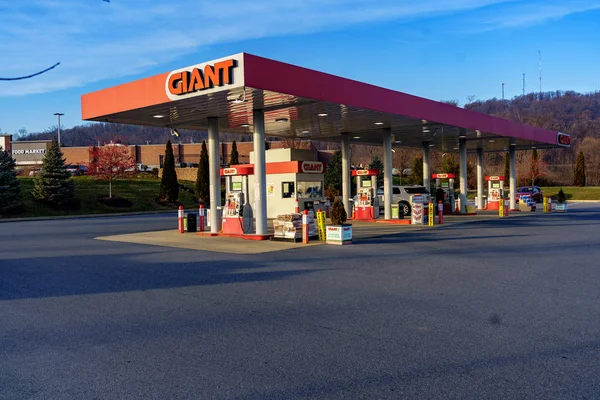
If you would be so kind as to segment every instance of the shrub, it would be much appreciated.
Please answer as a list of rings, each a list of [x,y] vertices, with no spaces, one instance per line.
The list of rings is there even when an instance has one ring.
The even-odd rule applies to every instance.
[[[332,207],[331,214],[331,218],[333,225],[341,225],[346,222],[347,218],[347,214],[344,208],[344,206],[342,202],[338,197],[334,202]]]
[[[566,199],[565,193],[564,193],[562,188],[561,188],[557,195],[557,199],[559,203],[563,203],[567,200]]]
[[[151,169],[151,173],[157,176],[158,176],[159,170],[157,167],[155,167]]]

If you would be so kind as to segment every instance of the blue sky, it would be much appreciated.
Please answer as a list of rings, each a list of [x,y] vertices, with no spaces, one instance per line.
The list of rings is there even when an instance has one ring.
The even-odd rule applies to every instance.
[[[437,100],[457,100],[463,105],[469,95],[481,100],[500,96],[503,81],[507,99],[522,93],[522,73],[526,74],[527,92],[539,90],[538,49],[542,54],[543,90],[570,90],[588,92],[600,90],[600,40],[600,0],[231,0],[223,2],[204,0],[0,0],[0,77],[25,75],[61,62],[55,70],[31,79],[11,82],[0,81],[0,129],[7,134],[24,127],[30,132],[42,131],[56,123],[55,112],[63,112],[62,123],[67,128],[81,123],[80,96],[85,93],[155,74],[240,52],[247,52]]]

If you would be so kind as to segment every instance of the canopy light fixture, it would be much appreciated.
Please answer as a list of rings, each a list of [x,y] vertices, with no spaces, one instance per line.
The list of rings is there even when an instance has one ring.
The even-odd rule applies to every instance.
[[[274,120],[276,121],[275,122],[281,123],[285,123],[289,121],[288,118],[278,118]]]
[[[432,143],[428,145],[430,146],[428,147],[433,147],[436,145]]]
[[[318,113],[317,116],[321,117],[325,117],[329,115],[326,113]]]
[[[303,134],[307,134],[311,132],[308,130],[303,130],[302,132]]]
[[[244,124],[240,124],[239,127],[242,127],[246,128],[251,126],[251,125],[247,123],[242,123]]]
[[[152,116],[155,118],[163,118],[166,116],[159,114],[157,114]]]
[[[467,137],[466,136],[466,135],[461,134],[461,135],[458,137],[462,139]]]
[[[394,143],[401,143],[401,140],[395,140]]]
[[[381,122],[376,122],[373,124],[378,125],[382,125],[385,123]]]
[[[490,138],[489,143],[494,143],[495,141],[495,139],[491,139]]]
[[[360,136],[355,136],[352,138],[356,139],[360,139]]]

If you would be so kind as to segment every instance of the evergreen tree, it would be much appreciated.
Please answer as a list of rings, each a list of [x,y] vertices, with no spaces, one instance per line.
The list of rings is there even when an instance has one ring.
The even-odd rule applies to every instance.
[[[411,174],[408,179],[411,185],[421,185],[423,182],[423,158],[418,156],[414,158],[413,163],[411,170]]]
[[[0,214],[15,212],[20,210],[22,206],[20,195],[20,182],[16,176],[15,169],[16,164],[9,151],[5,150],[0,146]]]
[[[178,199],[179,189],[176,171],[175,170],[175,161],[171,141],[169,140],[166,145],[162,177],[159,193],[159,201],[167,202],[171,203],[176,201]]]
[[[325,174],[324,179],[325,188],[336,192],[341,194],[342,188],[342,158],[341,151],[338,150],[334,153],[332,158],[328,164]]]
[[[347,213],[342,202],[339,198],[336,198],[333,204],[331,212],[331,219],[333,225],[340,225],[344,224],[347,220]]]
[[[369,163],[368,169],[379,170],[379,174],[377,176],[377,187],[383,186],[384,182],[383,183],[384,173],[384,167],[383,163],[376,154]]]
[[[232,145],[230,156],[229,165],[238,165],[239,163],[239,154],[237,149],[237,145],[235,140],[233,140]]]
[[[34,188],[31,195],[37,200],[53,206],[63,207],[73,205],[75,198],[75,192],[74,183],[69,172],[66,170],[65,160],[57,142],[54,140],[44,156],[41,170],[34,180]]]
[[[510,174],[510,154],[508,153],[505,154],[504,167],[504,176],[507,181],[509,180]]]
[[[447,155],[443,157],[443,163],[442,161],[441,171],[442,173],[453,174],[457,176],[459,176],[460,170],[460,166],[455,160],[453,155],[449,154],[447,154]]]
[[[580,151],[576,159],[576,163],[574,181],[574,185],[582,187],[586,185],[586,174],[585,161],[584,152]]]
[[[210,207],[209,165],[209,160],[207,148],[205,141],[203,141],[202,144],[201,152],[198,166],[197,175],[195,186],[195,194],[199,201],[205,204],[206,207]],[[232,152],[233,155],[233,149]]]

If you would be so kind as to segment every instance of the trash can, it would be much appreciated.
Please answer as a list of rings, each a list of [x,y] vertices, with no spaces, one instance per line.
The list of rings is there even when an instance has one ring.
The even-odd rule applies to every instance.
[[[391,207],[391,218],[394,219],[399,219],[399,210],[400,208],[398,204],[392,204]]]
[[[197,213],[195,213],[191,212],[187,214],[187,220],[186,218],[187,224],[187,231],[190,232],[196,232],[197,230],[197,217],[198,217]]]
[[[404,210],[405,207],[398,204],[399,211],[398,212],[398,218],[400,219],[404,219],[405,215]]]

